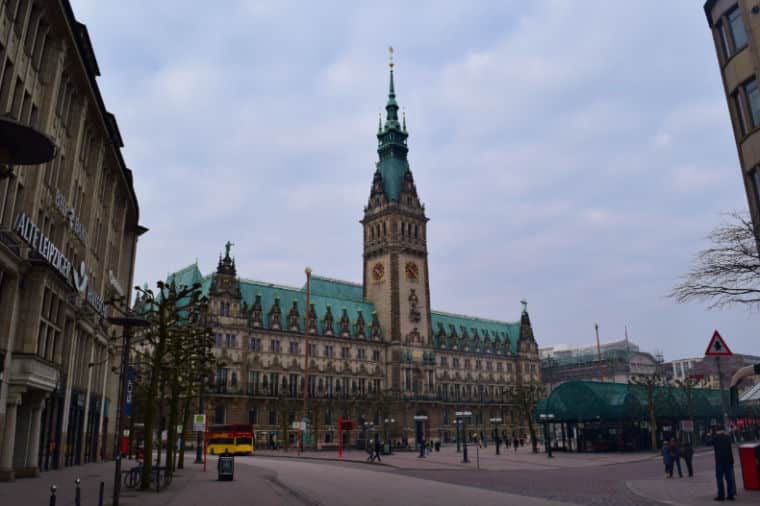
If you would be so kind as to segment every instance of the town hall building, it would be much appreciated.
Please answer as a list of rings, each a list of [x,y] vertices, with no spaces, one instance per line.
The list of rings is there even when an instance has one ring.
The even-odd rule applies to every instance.
[[[215,272],[203,276],[196,263],[169,276],[169,281],[186,285],[199,283],[209,299],[215,342],[214,352],[220,362],[213,385],[208,388],[205,403],[210,423],[254,423],[258,444],[294,442],[295,435],[289,427],[303,416],[303,388],[308,388],[312,444],[321,447],[337,442],[338,418],[354,420],[354,430],[347,434],[350,443],[379,434],[381,438],[414,443],[415,416],[426,415],[425,438],[452,442],[456,433],[455,411],[471,410],[467,433],[482,433],[490,439],[495,429],[502,435],[527,434],[524,416],[511,404],[510,388],[527,383],[540,383],[538,351],[525,301],[520,316],[513,321],[500,321],[432,310],[429,277],[426,208],[421,204],[407,158],[408,151],[406,121],[399,118],[392,63],[385,121],[377,132],[379,157],[363,217],[363,278],[361,284],[314,275],[310,277],[308,318],[304,318],[307,287],[291,287],[239,278],[229,242]],[[308,384],[304,386],[305,323],[308,327]],[[502,418],[498,428],[489,420]]]

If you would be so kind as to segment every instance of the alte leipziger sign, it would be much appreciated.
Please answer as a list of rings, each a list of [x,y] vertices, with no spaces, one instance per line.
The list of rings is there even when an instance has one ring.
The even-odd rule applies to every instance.
[[[105,316],[105,305],[102,298],[88,286],[88,279],[84,262],[80,266],[79,272],[72,270],[71,262],[39,228],[26,213],[22,212],[18,216],[13,230],[37,253],[49,264],[60,273],[77,292],[85,294],[87,301],[101,316]]]

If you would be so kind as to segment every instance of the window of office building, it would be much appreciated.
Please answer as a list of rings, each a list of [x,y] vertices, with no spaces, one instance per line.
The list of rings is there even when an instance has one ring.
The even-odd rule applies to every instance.
[[[760,212],[760,170],[757,168],[755,168],[748,172],[748,176],[750,177],[752,189],[752,197],[757,208]]]
[[[737,52],[747,45],[747,37],[741,12],[737,4],[726,16],[729,24],[730,30],[734,45],[734,47]]]
[[[754,128],[760,126],[760,91],[756,80],[752,79],[744,84],[744,89],[747,99],[751,123],[751,127]]]

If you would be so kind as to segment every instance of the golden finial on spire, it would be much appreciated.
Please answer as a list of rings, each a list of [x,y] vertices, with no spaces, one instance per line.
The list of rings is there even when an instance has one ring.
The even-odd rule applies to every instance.
[[[389,60],[390,58],[389,66],[392,70],[394,66],[393,57],[394,49],[391,45],[389,48]]]

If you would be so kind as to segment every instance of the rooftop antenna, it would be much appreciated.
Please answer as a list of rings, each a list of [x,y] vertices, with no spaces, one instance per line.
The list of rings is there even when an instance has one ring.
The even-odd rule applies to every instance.
[[[599,327],[598,323],[595,323],[596,345],[597,345],[598,361],[599,365],[600,381],[604,383],[604,375],[602,359],[600,343],[599,334]]]

